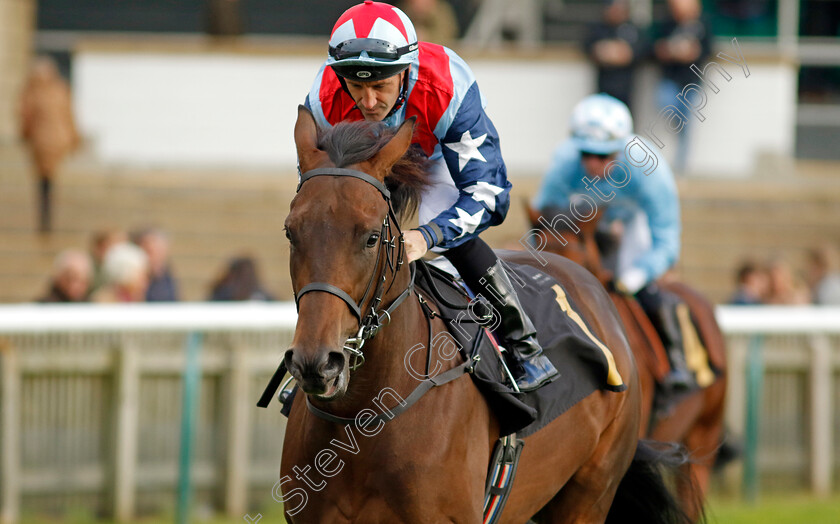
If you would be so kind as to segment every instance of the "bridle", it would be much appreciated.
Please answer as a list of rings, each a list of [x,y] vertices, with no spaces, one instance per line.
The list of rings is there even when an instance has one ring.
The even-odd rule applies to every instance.
[[[332,284],[324,282],[312,282],[305,285],[295,293],[295,303],[298,310],[300,301],[303,295],[316,291],[329,293],[341,299],[348,307],[358,321],[359,328],[356,335],[345,342],[343,348],[354,357],[349,367],[353,371],[364,364],[365,359],[362,348],[367,340],[371,339],[386,325],[390,322],[393,311],[410,295],[414,288],[414,266],[411,266],[411,279],[405,290],[385,308],[379,309],[383,296],[390,291],[403,264],[405,248],[403,235],[392,204],[390,192],[384,184],[369,174],[357,170],[333,167],[313,169],[302,174],[296,190],[298,192],[306,181],[318,176],[345,176],[359,179],[375,187],[385,200],[388,206],[388,213],[383,220],[376,257],[377,261],[361,300],[357,302],[347,292]],[[389,269],[393,277],[386,290],[387,274]],[[365,304],[369,300],[368,312],[363,315]],[[381,270],[377,271],[383,256],[384,250],[384,260]]]
[[[392,313],[414,290],[416,264],[410,265],[410,280],[405,290],[384,309],[378,309],[384,296],[396,282],[396,277],[402,266],[405,252],[404,238],[390,196],[390,192],[383,183],[366,173],[346,168],[327,167],[310,170],[302,174],[296,192],[308,180],[317,176],[347,176],[359,179],[375,187],[388,204],[388,213],[383,220],[377,254],[377,262],[362,298],[358,303],[345,291],[332,284],[323,282],[311,282],[295,293],[295,302],[298,309],[301,297],[307,293],[317,291],[329,293],[341,299],[358,320],[359,329],[355,337],[347,339],[342,348],[354,356],[349,368],[354,371],[364,363],[365,357],[361,350],[365,342],[373,337],[390,321]],[[403,402],[383,413],[368,418],[361,424],[366,428],[392,419],[406,411],[431,389],[442,386],[472,371],[481,357],[475,355],[462,363],[438,375],[422,380]],[[278,388],[286,372],[285,364],[281,362],[265,389],[257,405],[264,408],[268,406]],[[360,424],[353,418],[337,416],[313,406],[307,394],[306,404],[309,411],[319,418],[343,425]],[[435,315],[418,294],[418,300],[424,312],[428,327],[426,374],[429,374],[433,330],[432,319]],[[388,269],[393,274],[391,284],[386,287]],[[363,317],[364,305],[370,295],[368,311]],[[384,260],[381,271],[377,271],[384,252]]]

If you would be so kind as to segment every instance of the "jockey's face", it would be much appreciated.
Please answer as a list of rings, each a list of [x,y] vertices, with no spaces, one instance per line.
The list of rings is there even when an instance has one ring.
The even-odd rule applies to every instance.
[[[605,177],[605,167],[616,158],[617,153],[606,155],[593,154],[585,152],[581,152],[581,161],[588,175],[594,177]]]
[[[398,99],[405,72],[383,79],[369,82],[364,82],[347,79],[346,84],[351,96],[362,113],[365,119],[369,121],[379,121],[384,120]]]

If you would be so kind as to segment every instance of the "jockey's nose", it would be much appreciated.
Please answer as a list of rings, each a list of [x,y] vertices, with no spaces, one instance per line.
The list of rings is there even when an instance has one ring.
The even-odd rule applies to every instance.
[[[376,92],[374,89],[365,87],[362,92],[361,103],[365,109],[373,109],[377,103],[376,96]]]

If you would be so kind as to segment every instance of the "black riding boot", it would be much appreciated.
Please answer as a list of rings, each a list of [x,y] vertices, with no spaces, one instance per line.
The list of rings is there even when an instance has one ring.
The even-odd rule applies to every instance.
[[[684,346],[677,313],[677,307],[679,303],[672,303],[668,301],[664,301],[653,313],[652,319],[665,347],[671,369],[670,373],[664,378],[663,385],[669,390],[683,390],[692,388],[695,384],[693,376],[687,366],[684,354]]]
[[[479,280],[484,290],[482,294],[496,310],[502,319],[499,328],[504,340],[504,345],[507,350],[509,366],[520,391],[528,391],[533,390],[550,381],[559,374],[548,358],[542,354],[542,350],[536,338],[536,329],[522,307],[513,286],[500,261],[496,261]]]

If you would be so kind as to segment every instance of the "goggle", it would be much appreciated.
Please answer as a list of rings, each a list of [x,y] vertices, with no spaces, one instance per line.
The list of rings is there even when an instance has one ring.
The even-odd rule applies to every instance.
[[[398,47],[387,41],[379,39],[367,38],[360,38],[343,41],[336,46],[329,46],[329,55],[337,60],[342,60],[360,57],[362,52],[366,52],[369,57],[386,60],[395,60],[407,53],[415,50],[419,47],[417,42],[402,47]]]
[[[609,158],[612,154],[593,153],[591,152],[582,151],[581,153],[581,157],[584,158],[597,158],[601,160],[605,160]]]

